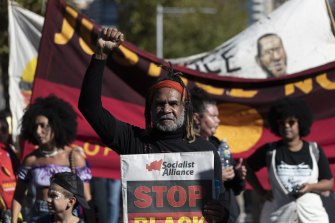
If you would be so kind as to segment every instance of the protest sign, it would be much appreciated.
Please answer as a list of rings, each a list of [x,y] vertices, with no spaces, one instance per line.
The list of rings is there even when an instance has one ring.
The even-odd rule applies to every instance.
[[[167,153],[151,154],[121,155],[121,168],[122,186],[123,204],[124,222],[144,223],[171,222],[179,221],[186,222],[206,222],[202,213],[203,206],[206,201],[211,200],[215,194],[213,189],[214,171],[214,156],[213,152],[189,152],[185,153]]]

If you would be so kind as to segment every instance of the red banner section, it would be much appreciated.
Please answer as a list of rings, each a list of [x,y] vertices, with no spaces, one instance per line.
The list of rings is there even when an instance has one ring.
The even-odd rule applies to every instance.
[[[232,150],[234,157],[247,157],[257,148],[267,142],[276,140],[275,136],[268,131],[266,120],[266,113],[269,107],[274,100],[285,97],[297,97],[305,99],[312,109],[315,121],[308,140],[316,141],[322,146],[331,162],[335,164],[335,138],[332,133],[335,122],[335,106],[332,100],[335,96],[335,63],[330,63],[322,66],[284,77],[271,79],[246,79],[221,77],[214,74],[204,73],[177,66],[175,69],[185,74],[184,80],[189,88],[196,86],[202,87],[217,99],[219,105],[221,124],[217,133],[218,138],[226,138]],[[76,143],[83,146],[89,160],[95,176],[117,177],[111,169],[119,170],[118,158],[114,152],[110,152],[101,144],[100,140],[77,109],[78,96],[85,71],[89,63],[99,27],[87,18],[77,12],[63,1],[48,1],[48,4],[40,47],[36,75],[33,90],[33,98],[55,94],[71,103],[78,113],[79,130]],[[148,87],[159,77],[166,74],[156,64],[167,63],[127,42],[110,56],[106,66],[103,83],[103,105],[116,117],[126,122],[139,126],[144,127],[144,105],[145,97]]]
[[[207,189],[212,187],[212,180],[204,181],[197,180],[199,181],[145,181],[141,182],[137,181],[127,181],[127,195],[128,217],[128,222],[140,222],[140,220],[153,220],[157,222],[166,222],[167,219],[175,220],[183,218],[185,219],[203,218],[203,213],[199,212],[207,201],[211,200],[212,196],[211,191]]]

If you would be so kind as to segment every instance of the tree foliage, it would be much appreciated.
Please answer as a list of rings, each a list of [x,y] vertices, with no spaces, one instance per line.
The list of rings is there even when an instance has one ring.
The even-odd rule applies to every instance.
[[[247,0],[213,0],[209,1],[197,0],[163,0],[159,1],[145,0],[138,0],[134,1],[126,0],[116,0],[119,4],[119,27],[126,35],[127,40],[147,51],[154,53],[156,52],[156,5],[161,4],[164,8],[169,7],[184,9],[194,9],[194,12],[190,13],[174,14],[164,13],[163,26],[164,58],[174,58],[187,56],[211,50],[246,28],[247,24]],[[201,11],[205,8],[209,8],[217,10],[215,14],[205,14]]]

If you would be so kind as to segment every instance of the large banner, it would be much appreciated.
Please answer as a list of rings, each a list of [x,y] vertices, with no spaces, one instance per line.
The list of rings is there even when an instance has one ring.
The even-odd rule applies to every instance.
[[[178,66],[174,69],[183,73],[185,82],[189,88],[198,86],[206,90],[218,101],[221,123],[216,135],[219,139],[226,138],[235,158],[248,156],[264,143],[278,139],[267,129],[266,116],[269,107],[274,100],[286,97],[297,97],[305,99],[312,109],[315,121],[307,140],[317,141],[324,149],[326,154],[331,162],[335,164],[335,138],[333,132],[335,124],[335,106],[332,100],[335,96],[335,61],[325,65],[306,70],[302,72],[278,78],[264,79],[250,79],[226,77],[201,72]],[[109,177],[119,175],[119,159],[113,151],[102,145],[99,138],[80,113],[77,108],[79,93],[84,74],[89,63],[99,27],[84,16],[80,14],[63,1],[48,1],[45,23],[39,51],[39,55],[33,91],[33,98],[55,94],[71,103],[78,113],[79,130],[77,139],[75,143],[83,147],[90,162],[94,175]],[[109,57],[104,74],[102,94],[102,103],[114,116],[121,120],[144,128],[144,103],[147,90],[152,83],[159,77],[166,74],[157,64],[166,63],[149,53],[141,50],[129,42],[125,42]]]
[[[9,75],[9,91],[10,107],[12,116],[13,132],[14,141],[19,133],[19,123],[24,111],[24,108],[29,104],[31,96],[32,86],[34,78],[37,61],[38,50],[44,21],[43,17],[21,7],[14,1],[8,1],[9,35],[9,44],[10,48],[9,63],[9,67],[8,71]]]
[[[142,223],[149,222],[206,222],[203,216],[202,209],[206,202],[213,199],[215,195],[214,191],[214,159],[213,152],[190,152],[186,153],[170,153],[134,155],[121,155],[121,167],[122,185],[124,222]]]
[[[231,76],[249,78],[261,78],[276,77],[291,74],[328,63],[335,60],[335,37],[333,31],[334,20],[328,2],[334,2],[327,0],[290,0],[268,15],[240,33],[211,51],[196,55],[178,59],[172,60],[173,63],[184,65],[192,69],[208,73],[216,73],[223,76]]]

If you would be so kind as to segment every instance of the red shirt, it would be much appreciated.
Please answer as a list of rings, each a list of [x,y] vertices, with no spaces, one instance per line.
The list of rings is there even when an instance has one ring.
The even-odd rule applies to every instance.
[[[2,143],[0,143],[0,208],[3,209],[9,209],[11,206],[15,190],[16,184],[16,177],[14,172],[11,158],[9,153],[6,149],[6,146]]]

